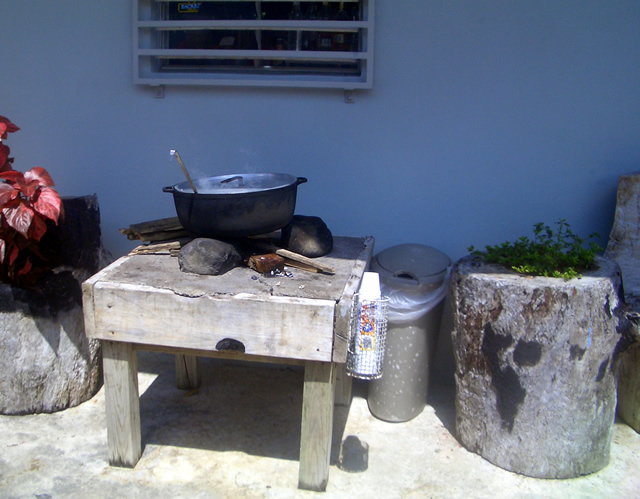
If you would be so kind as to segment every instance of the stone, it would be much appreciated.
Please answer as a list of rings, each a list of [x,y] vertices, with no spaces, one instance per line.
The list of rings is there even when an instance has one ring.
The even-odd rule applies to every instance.
[[[48,413],[75,406],[91,398],[102,386],[101,353],[99,341],[87,339],[84,329],[81,282],[102,268],[108,262],[108,256],[102,245],[97,196],[63,198],[65,216],[56,227],[51,226],[45,243],[55,256],[56,268],[43,274],[35,286],[26,288],[0,283],[0,414],[14,414]]]
[[[618,182],[616,206],[614,221],[606,251],[607,256],[624,254],[640,259],[640,225],[637,220],[640,220],[640,206],[637,201],[640,193],[640,172],[620,176]]]
[[[616,408],[616,388],[614,352],[621,337],[618,328],[622,305],[619,295],[621,281],[619,267],[612,260],[598,258],[598,269],[583,273],[583,278],[568,280],[523,276],[496,265],[487,265],[472,256],[458,261],[453,269],[451,289],[454,324],[453,341],[455,362],[457,438],[465,447],[504,469],[535,478],[571,478],[598,471],[608,464],[611,438]]]
[[[0,284],[0,300],[2,304],[0,315],[0,405],[0,414],[15,414],[48,413],[75,406],[95,395],[102,384],[100,342],[85,337],[80,285],[69,270],[53,274],[42,289],[48,291],[24,294],[24,290],[5,284]]]
[[[636,431],[640,433],[640,345],[637,344],[630,347],[627,351],[622,354],[622,359],[620,363],[620,367],[618,387],[618,413],[623,421],[625,422]]]
[[[323,256],[331,252],[333,245],[333,237],[331,232],[325,223],[321,218],[313,216],[294,215],[293,219],[289,225],[282,229],[282,238],[281,243],[284,248],[307,257],[312,258]]]
[[[207,238],[197,238],[184,246],[180,251],[178,257],[179,266],[182,271],[202,275],[221,275],[238,266],[242,263],[243,259],[239,251],[233,244],[223,241]]]
[[[614,221],[606,250],[605,256],[616,261],[621,267],[625,301],[630,310],[640,312],[640,203],[640,173],[631,173],[620,176],[618,183],[616,208]],[[618,413],[623,420],[636,431],[640,433],[640,345],[634,345],[620,355],[620,368],[618,390]]]
[[[59,248],[56,266],[68,266],[74,268],[76,273],[83,270],[88,278],[106,265],[112,258],[105,249],[102,243],[99,206],[96,194],[85,196],[63,198],[63,218],[57,226],[50,228],[47,234],[56,240],[56,244]]]

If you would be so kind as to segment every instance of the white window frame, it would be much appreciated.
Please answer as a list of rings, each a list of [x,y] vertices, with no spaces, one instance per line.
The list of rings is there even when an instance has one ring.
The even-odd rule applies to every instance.
[[[374,63],[374,34],[375,0],[347,0],[345,4],[357,2],[361,5],[361,20],[263,20],[259,19],[241,20],[167,20],[161,18],[160,7],[180,0],[133,0],[133,78],[135,84],[156,86],[167,85],[240,86],[336,88],[348,90],[372,88]],[[259,46],[257,50],[189,49],[165,48],[162,33],[179,30],[189,29],[250,31],[259,33],[264,30],[272,30],[304,32],[334,32],[357,33],[359,42],[358,51],[314,50],[264,50]],[[240,61],[246,65],[247,60],[253,65],[250,71],[229,67],[213,70],[194,70],[185,62],[169,72],[161,62],[170,60],[179,61],[189,61],[221,60]],[[276,61],[283,65],[300,65],[306,68],[303,74],[272,67],[268,61]],[[253,2],[260,13],[262,4],[273,1],[288,2],[293,5],[293,0],[261,0]],[[338,67],[342,62],[351,67],[351,74],[330,69]],[[205,2],[218,2],[223,0],[201,0]],[[312,0],[299,0],[302,5]]]

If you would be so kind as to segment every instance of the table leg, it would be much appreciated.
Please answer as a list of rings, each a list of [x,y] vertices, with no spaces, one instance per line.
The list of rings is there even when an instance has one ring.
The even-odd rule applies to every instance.
[[[352,386],[353,378],[347,375],[346,368],[346,364],[337,364],[336,369],[336,378],[335,401],[335,406],[350,406],[352,395]]]
[[[107,428],[107,435],[109,455],[109,463],[113,466],[134,467],[142,455],[137,366],[137,355],[130,344],[126,343],[113,342],[104,340],[102,344]]]
[[[199,357],[188,355],[176,354],[175,356],[176,376],[177,388],[187,390],[192,390],[197,388],[201,385],[200,366],[200,362]]]
[[[324,491],[328,482],[331,448],[336,372],[336,365],[332,363],[309,361],[305,365],[301,436],[301,442],[299,476],[299,488],[316,491]]]

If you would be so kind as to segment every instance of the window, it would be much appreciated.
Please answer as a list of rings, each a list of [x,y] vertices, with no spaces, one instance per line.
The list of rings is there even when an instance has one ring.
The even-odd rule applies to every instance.
[[[373,73],[374,0],[320,1],[247,1],[241,0],[229,1],[207,0],[196,2],[169,0],[133,0],[134,13],[133,59],[134,58],[134,83],[153,85],[208,85],[318,87],[351,89],[371,88]]]

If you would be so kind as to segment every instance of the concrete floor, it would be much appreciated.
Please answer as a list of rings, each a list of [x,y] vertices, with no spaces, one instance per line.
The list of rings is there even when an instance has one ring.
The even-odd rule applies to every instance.
[[[366,403],[366,383],[356,382],[351,408],[336,408],[331,472],[326,494],[297,490],[298,460],[303,374],[299,368],[264,367],[203,359],[203,385],[195,394],[176,390],[172,355],[139,353],[143,456],[134,469],[111,468],[107,461],[104,390],[80,406],[53,414],[21,416],[0,416],[0,497],[5,498],[255,498],[354,497],[408,498],[463,497],[486,498],[540,497],[551,498],[616,498],[637,497],[640,493],[640,436],[622,422],[615,423],[610,464],[598,473],[570,480],[543,480],[524,477],[499,468],[461,447],[454,437],[453,386],[437,385],[431,388],[429,404],[420,416],[407,423],[386,423],[371,416]],[[339,466],[340,447],[348,439],[362,449],[368,447],[366,471],[348,472],[363,466],[363,452],[357,453]]]

